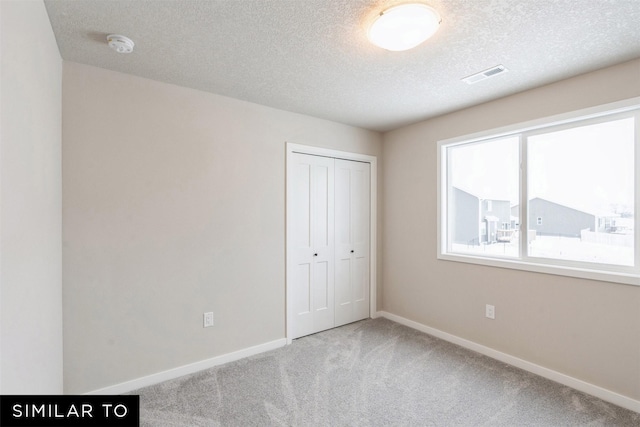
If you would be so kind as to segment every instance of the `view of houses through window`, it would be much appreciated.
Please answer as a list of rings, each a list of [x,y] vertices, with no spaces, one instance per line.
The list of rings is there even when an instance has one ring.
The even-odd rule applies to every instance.
[[[527,140],[528,204],[529,218],[542,218],[541,222],[532,228],[528,247],[530,256],[632,266],[634,262],[633,242],[634,188],[634,118],[627,118],[530,136]]]
[[[446,205],[445,244],[446,252],[493,257],[550,260],[618,266],[634,266],[635,114],[626,114],[543,128],[502,137],[444,146]],[[527,202],[523,210],[520,205],[523,198]],[[520,220],[525,211],[528,221]]]

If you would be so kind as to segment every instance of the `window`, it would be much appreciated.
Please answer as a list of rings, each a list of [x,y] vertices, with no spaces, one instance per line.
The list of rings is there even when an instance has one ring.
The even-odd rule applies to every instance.
[[[439,142],[439,236],[438,257],[444,259],[539,271],[640,285],[639,229],[635,209],[640,198],[638,181],[640,134],[640,97],[628,101],[461,138]]]

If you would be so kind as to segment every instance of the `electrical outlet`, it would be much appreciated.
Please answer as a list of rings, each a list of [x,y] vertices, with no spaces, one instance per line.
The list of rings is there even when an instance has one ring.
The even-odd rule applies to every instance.
[[[494,305],[486,304],[485,316],[490,319],[495,319],[495,307]]]
[[[213,312],[207,312],[203,314],[203,327],[209,327],[214,326],[214,317]]]

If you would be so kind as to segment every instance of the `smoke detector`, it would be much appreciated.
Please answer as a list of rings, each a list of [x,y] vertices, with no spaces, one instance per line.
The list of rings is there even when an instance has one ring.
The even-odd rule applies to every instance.
[[[118,53],[132,53],[134,46],[134,42],[130,39],[124,36],[112,34],[107,36],[108,45]]]

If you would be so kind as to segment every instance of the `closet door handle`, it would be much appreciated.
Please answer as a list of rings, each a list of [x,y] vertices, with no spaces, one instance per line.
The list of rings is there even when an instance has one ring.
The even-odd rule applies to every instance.
[[[314,257],[318,256],[318,253],[314,253],[313,257],[314,255]]]
[[[352,253],[354,253],[354,250],[349,251]]]

